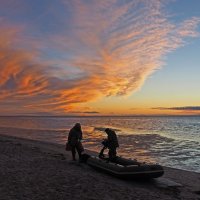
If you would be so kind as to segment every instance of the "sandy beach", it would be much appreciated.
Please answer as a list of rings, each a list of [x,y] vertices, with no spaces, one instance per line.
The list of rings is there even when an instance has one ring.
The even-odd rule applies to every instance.
[[[71,154],[65,151],[63,145],[42,142],[1,135],[0,140],[0,200],[53,200],[76,199],[94,200],[101,199],[112,200],[119,199],[119,200],[160,199],[168,200],[173,199],[186,199],[190,200],[195,199],[200,199],[200,174],[198,173],[174,169],[165,167],[165,173],[163,177],[153,180],[144,182],[136,181],[129,181],[121,180],[94,170],[85,164],[71,161]]]

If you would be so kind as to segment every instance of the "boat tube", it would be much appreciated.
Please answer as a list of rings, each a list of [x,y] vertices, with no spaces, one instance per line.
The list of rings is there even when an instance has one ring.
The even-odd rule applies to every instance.
[[[162,166],[157,164],[153,164],[141,163],[135,160],[127,159],[120,157],[116,157],[115,161],[113,162],[112,160],[112,162],[105,158],[100,158],[96,156],[91,156],[87,154],[83,154],[82,157],[83,162],[87,163],[90,166],[96,169],[104,172],[119,178],[128,179],[146,179],[157,178],[163,175],[164,174],[164,170]]]

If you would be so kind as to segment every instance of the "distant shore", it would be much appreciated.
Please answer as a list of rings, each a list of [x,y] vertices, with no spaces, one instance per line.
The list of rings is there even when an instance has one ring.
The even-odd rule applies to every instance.
[[[0,190],[1,200],[52,200],[77,199],[90,200],[109,199],[129,200],[133,199],[137,200],[160,199],[168,200],[173,199],[193,199],[197,200],[200,199],[200,173],[191,172],[169,168],[165,167],[165,172],[164,176],[158,179],[146,182],[130,181],[121,180],[94,170],[85,164],[81,164],[77,162],[72,162],[70,153],[64,150],[64,145],[55,144],[25,139],[9,136],[0,135]]]

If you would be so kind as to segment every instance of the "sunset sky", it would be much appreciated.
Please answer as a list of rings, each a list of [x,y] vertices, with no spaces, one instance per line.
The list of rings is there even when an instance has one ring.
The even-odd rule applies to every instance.
[[[0,111],[0,115],[126,115],[183,114],[200,114],[200,0],[194,0],[70,0],[0,0]]]

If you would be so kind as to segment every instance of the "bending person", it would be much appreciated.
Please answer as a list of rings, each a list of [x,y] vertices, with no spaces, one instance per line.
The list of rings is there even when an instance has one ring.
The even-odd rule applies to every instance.
[[[107,147],[109,150],[108,154],[109,158],[110,161],[114,161],[117,156],[117,152],[116,150],[118,146],[119,148],[119,145],[116,133],[114,133],[116,132],[108,128],[106,128],[105,131],[107,135],[107,139],[102,142],[102,143],[104,146],[102,150],[101,151],[99,156],[102,157],[103,157],[103,152]]]

